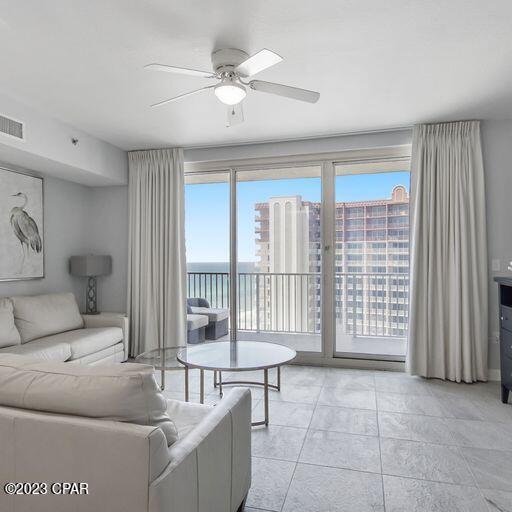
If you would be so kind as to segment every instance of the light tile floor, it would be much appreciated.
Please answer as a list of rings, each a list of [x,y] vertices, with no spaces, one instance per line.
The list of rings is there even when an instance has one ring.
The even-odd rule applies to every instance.
[[[415,378],[400,373],[296,366],[288,366],[282,369],[282,392],[270,391],[270,427],[253,428],[253,481],[245,511],[328,512],[512,512],[512,405],[500,404],[499,383],[459,384]],[[169,373],[166,394],[170,397],[183,399],[183,373]],[[253,388],[253,419],[262,419],[262,389]],[[215,403],[220,400],[207,375],[206,402]],[[191,374],[192,400],[198,400],[199,376]],[[259,380],[261,376],[255,372],[253,377]]]

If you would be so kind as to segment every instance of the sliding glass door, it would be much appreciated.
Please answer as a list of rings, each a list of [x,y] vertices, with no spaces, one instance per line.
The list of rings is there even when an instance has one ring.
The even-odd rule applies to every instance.
[[[336,233],[335,270],[335,285],[336,354],[343,357],[401,360],[405,357],[408,319],[409,265],[409,190],[410,176],[408,162],[397,161],[339,165],[335,166],[335,229]]]
[[[186,217],[185,226],[188,281],[188,298],[205,298],[213,308],[231,309],[230,335],[221,338],[281,343],[305,352],[321,352],[322,259],[321,250],[321,166],[186,174],[185,201]]]
[[[187,298],[202,298],[207,300],[212,308],[230,309],[230,238],[231,234],[230,225],[230,179],[229,172],[209,172],[202,174],[187,174],[185,178],[185,228],[187,271]],[[222,339],[229,339],[228,335]]]
[[[240,171],[236,172],[237,224],[237,237],[238,339],[278,342],[304,352],[321,352],[321,297],[322,293],[321,220],[321,172],[318,166]]]
[[[405,157],[339,162],[326,160],[313,164],[256,167],[242,166],[224,171],[192,173],[186,175],[186,238],[188,281],[188,296],[206,298],[213,308],[230,309],[230,332],[220,339],[276,342],[295,348],[305,362],[341,358],[401,361],[405,358],[408,321],[409,270],[409,201],[410,187],[409,160]]]

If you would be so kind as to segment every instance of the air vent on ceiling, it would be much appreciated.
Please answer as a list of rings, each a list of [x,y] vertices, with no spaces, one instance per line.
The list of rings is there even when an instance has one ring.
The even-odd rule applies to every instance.
[[[12,119],[2,115],[0,115],[0,134],[4,134],[24,141],[24,124],[21,122]]]

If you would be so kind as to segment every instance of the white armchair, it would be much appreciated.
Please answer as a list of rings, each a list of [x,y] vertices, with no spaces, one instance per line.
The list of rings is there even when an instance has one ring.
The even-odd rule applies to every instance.
[[[163,399],[150,367],[130,364],[94,367],[54,363],[24,362],[20,356],[3,356],[0,361],[0,480],[4,486],[7,482],[71,482],[87,484],[88,495],[8,495],[0,489],[0,511],[5,512],[70,512],[234,512],[241,511],[251,484],[251,395],[248,389],[236,388],[215,407]],[[169,433],[162,430],[162,421],[174,422],[177,440],[169,441]],[[168,411],[167,421],[158,411],[159,404]],[[146,417],[152,410],[151,421]]]
[[[241,388],[234,388],[231,393],[215,407],[202,406],[180,402],[181,415],[171,414],[173,418],[185,418],[203,408],[202,418],[188,434],[169,448],[169,462],[164,471],[150,483],[149,496],[149,512],[233,512],[242,511],[251,483],[251,399],[249,390]],[[179,432],[181,424],[178,419],[177,426]]]

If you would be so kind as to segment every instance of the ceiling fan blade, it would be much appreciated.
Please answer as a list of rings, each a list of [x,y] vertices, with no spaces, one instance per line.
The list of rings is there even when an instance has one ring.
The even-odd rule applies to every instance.
[[[283,58],[271,50],[263,49],[258,52],[247,59],[236,67],[235,70],[241,77],[250,77],[282,61]]]
[[[227,127],[231,127],[239,124],[245,121],[244,119],[242,103],[241,103],[227,107]]]
[[[268,93],[282,96],[310,103],[316,103],[320,97],[320,93],[308,90],[279,84],[275,83],[257,80],[254,80],[249,83],[250,88],[254,90]]]
[[[168,103],[173,102],[188,96],[193,95],[202,91],[205,90],[213,88],[215,86],[211,85],[213,86],[208,86],[182,94],[169,99],[167,99],[151,105],[151,107],[158,107],[164,105]]]
[[[211,72],[209,72],[192,69],[153,63],[148,65],[144,66],[145,69],[157,71],[161,71],[192,76],[207,78],[213,78],[216,76]]]

